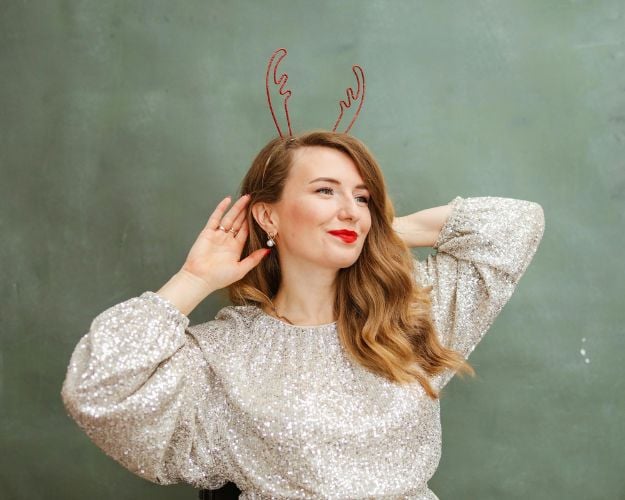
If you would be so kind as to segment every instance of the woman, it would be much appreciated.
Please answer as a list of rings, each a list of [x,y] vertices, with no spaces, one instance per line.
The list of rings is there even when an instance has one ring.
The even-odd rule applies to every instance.
[[[455,198],[448,204],[396,219],[379,166],[364,144],[347,134],[317,131],[295,137],[274,139],[257,155],[240,188],[244,195],[229,208],[229,198],[219,202],[179,271],[156,293],[149,291],[109,308],[96,317],[74,351],[61,393],[67,410],[97,445],[129,470],[157,484],[187,482],[199,488],[217,488],[231,480],[242,492],[240,498],[437,498],[427,485],[439,462],[441,442],[439,393],[456,372],[474,373],[466,360],[513,292],[536,251],[544,230],[543,208],[534,202],[498,197]],[[189,327],[188,314],[211,293],[227,286],[233,305],[222,308],[212,321]],[[438,251],[422,262],[412,257],[409,247],[430,245]]]

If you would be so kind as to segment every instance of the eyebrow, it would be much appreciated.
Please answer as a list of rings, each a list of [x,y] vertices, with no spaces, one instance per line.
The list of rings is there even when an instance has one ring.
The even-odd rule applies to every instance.
[[[337,180],[332,178],[324,177],[319,177],[309,182],[309,184],[313,184],[312,183],[321,181],[328,182],[336,184],[342,184]],[[368,189],[364,184],[360,184],[355,187],[358,189]]]

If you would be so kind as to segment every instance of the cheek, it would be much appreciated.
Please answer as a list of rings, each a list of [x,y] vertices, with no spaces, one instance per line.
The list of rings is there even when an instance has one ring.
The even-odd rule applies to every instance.
[[[368,234],[371,228],[372,223],[371,220],[371,214],[368,210],[367,212],[363,212],[362,216],[360,220],[360,227],[363,233]]]
[[[289,207],[288,217],[289,229],[294,232],[297,232],[305,228],[317,227],[324,223],[327,218],[326,214],[324,214],[324,208],[322,204],[302,203],[297,203]],[[327,216],[331,217],[331,214]]]

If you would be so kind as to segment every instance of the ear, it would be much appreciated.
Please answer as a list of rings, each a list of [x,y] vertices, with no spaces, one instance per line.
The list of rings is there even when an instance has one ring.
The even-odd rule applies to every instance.
[[[255,220],[264,231],[268,233],[278,233],[278,216],[272,205],[264,202],[258,202],[253,205],[251,209],[252,214]]]

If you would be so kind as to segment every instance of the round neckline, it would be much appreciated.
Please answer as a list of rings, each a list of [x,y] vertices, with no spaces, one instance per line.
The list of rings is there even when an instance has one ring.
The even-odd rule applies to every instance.
[[[257,309],[262,317],[267,318],[273,322],[285,327],[305,329],[326,329],[330,327],[336,327],[337,321],[330,323],[323,324],[317,325],[295,325],[285,322],[278,318],[271,315],[266,312],[259,306],[255,305],[254,307]]]

